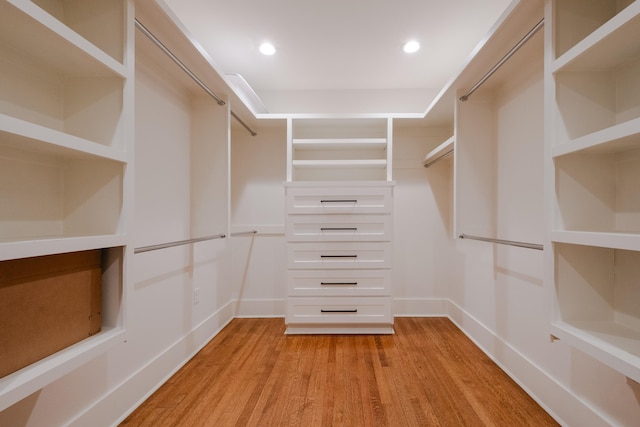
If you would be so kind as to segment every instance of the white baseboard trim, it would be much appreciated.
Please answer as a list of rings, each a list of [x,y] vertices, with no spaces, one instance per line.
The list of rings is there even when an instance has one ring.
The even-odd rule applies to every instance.
[[[590,426],[611,426],[605,417],[549,375],[533,362],[489,329],[477,319],[464,310],[453,301],[448,300],[448,318],[509,376],[559,423],[563,425]],[[546,397],[542,400],[540,396]]]
[[[113,389],[101,399],[97,401],[76,417],[69,425],[74,426],[103,425],[110,425],[116,426],[121,422],[183,366],[215,336],[234,318],[234,301],[230,301],[201,323],[193,328],[191,332],[180,339],[144,366],[132,374],[124,381]],[[132,400],[137,403],[131,405]]]
[[[392,302],[394,317],[448,317],[448,299],[442,298],[421,298],[417,299],[401,298],[394,298]]]
[[[235,317],[242,318],[260,318],[285,317],[285,299],[257,299],[255,300],[238,300],[234,301],[234,307]]]

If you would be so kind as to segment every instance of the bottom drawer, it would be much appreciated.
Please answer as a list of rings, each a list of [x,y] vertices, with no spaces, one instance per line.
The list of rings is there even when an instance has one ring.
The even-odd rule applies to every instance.
[[[391,297],[340,297],[338,298],[287,298],[286,324],[369,324],[373,323],[380,324],[392,324]]]

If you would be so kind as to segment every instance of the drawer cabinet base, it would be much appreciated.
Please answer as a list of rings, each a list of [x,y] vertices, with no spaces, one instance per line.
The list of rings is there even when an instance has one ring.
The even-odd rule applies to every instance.
[[[357,324],[337,325],[297,324],[295,325],[288,325],[285,333],[289,335],[304,334],[365,334],[388,335],[394,333],[393,326],[388,324],[378,325],[367,324],[359,325]]]

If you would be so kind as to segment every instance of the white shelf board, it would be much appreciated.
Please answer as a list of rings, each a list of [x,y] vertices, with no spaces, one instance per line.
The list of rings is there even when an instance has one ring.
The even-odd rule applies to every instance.
[[[428,153],[426,155],[423,160],[423,165],[429,165],[441,159],[450,153],[454,151],[454,137],[452,136],[441,144],[439,145]]]
[[[588,150],[592,152],[609,153],[626,151],[627,150],[640,147],[640,118],[636,118],[616,125],[555,146],[552,150],[552,157],[558,157],[584,150]]]
[[[603,71],[637,58],[640,54],[640,2],[634,2],[573,47],[552,63],[552,72],[565,71],[578,71],[599,69]]]
[[[95,142],[64,133],[53,129],[15,118],[0,113],[0,147],[7,147],[67,158],[81,158],[98,157],[123,163],[127,162],[127,153],[115,149]]]
[[[103,327],[101,332],[49,356],[22,369],[0,379],[0,411],[1,411],[42,388],[108,350],[113,345],[118,341],[123,339],[125,331],[121,327],[109,328]]]
[[[384,150],[387,145],[387,138],[310,138],[308,139],[293,139],[293,147],[297,150],[315,150],[319,151],[326,150]]]
[[[633,329],[612,321],[573,321],[569,322],[555,320],[551,326],[551,332],[554,336],[622,373],[636,382],[640,382],[640,331]]]
[[[293,167],[298,168],[385,168],[387,164],[386,160],[382,159],[375,159],[373,160],[296,160],[292,161]]]
[[[73,252],[86,250],[125,246],[127,241],[126,236],[122,235],[80,236],[68,236],[59,235],[55,236],[44,236],[40,238],[31,237],[23,240],[14,239],[10,240],[0,240],[0,261],[53,254]]]
[[[551,238],[553,242],[575,244],[580,245],[618,249],[640,251],[640,234],[634,234],[618,232],[602,232],[580,231],[561,231],[557,230],[551,232]]]
[[[61,73],[72,75],[110,76],[117,75],[122,78],[127,76],[126,67],[50,15],[31,1],[8,0],[4,4],[0,2],[0,40],[11,40],[11,46],[31,58],[36,58]]]

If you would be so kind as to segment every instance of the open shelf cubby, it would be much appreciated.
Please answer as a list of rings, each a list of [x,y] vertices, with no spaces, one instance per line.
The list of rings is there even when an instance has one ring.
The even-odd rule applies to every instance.
[[[640,234],[640,150],[640,134],[634,137],[599,145],[594,148],[581,150],[555,158],[556,182],[556,196],[557,210],[555,222],[556,230],[611,233]]]
[[[636,381],[640,380],[640,287],[636,279],[640,274],[640,252],[619,249],[559,243],[555,243],[556,280],[555,293],[557,302],[553,324],[553,333],[604,362],[614,367]]]
[[[561,56],[600,28],[606,23],[626,9],[635,0],[601,0],[595,1],[573,0],[559,0],[555,2],[554,27],[554,33],[556,58]]]
[[[3,1],[0,5],[0,79],[4,82],[0,87],[0,114],[22,120],[94,142],[122,150],[124,142],[123,91],[126,72],[122,66],[98,49],[85,42],[78,35],[59,33],[10,4]]]
[[[0,241],[7,242],[77,236],[104,235],[114,235],[124,232],[120,230],[125,166],[122,162],[22,138],[0,131],[0,192],[3,196],[3,202],[0,206]]]

